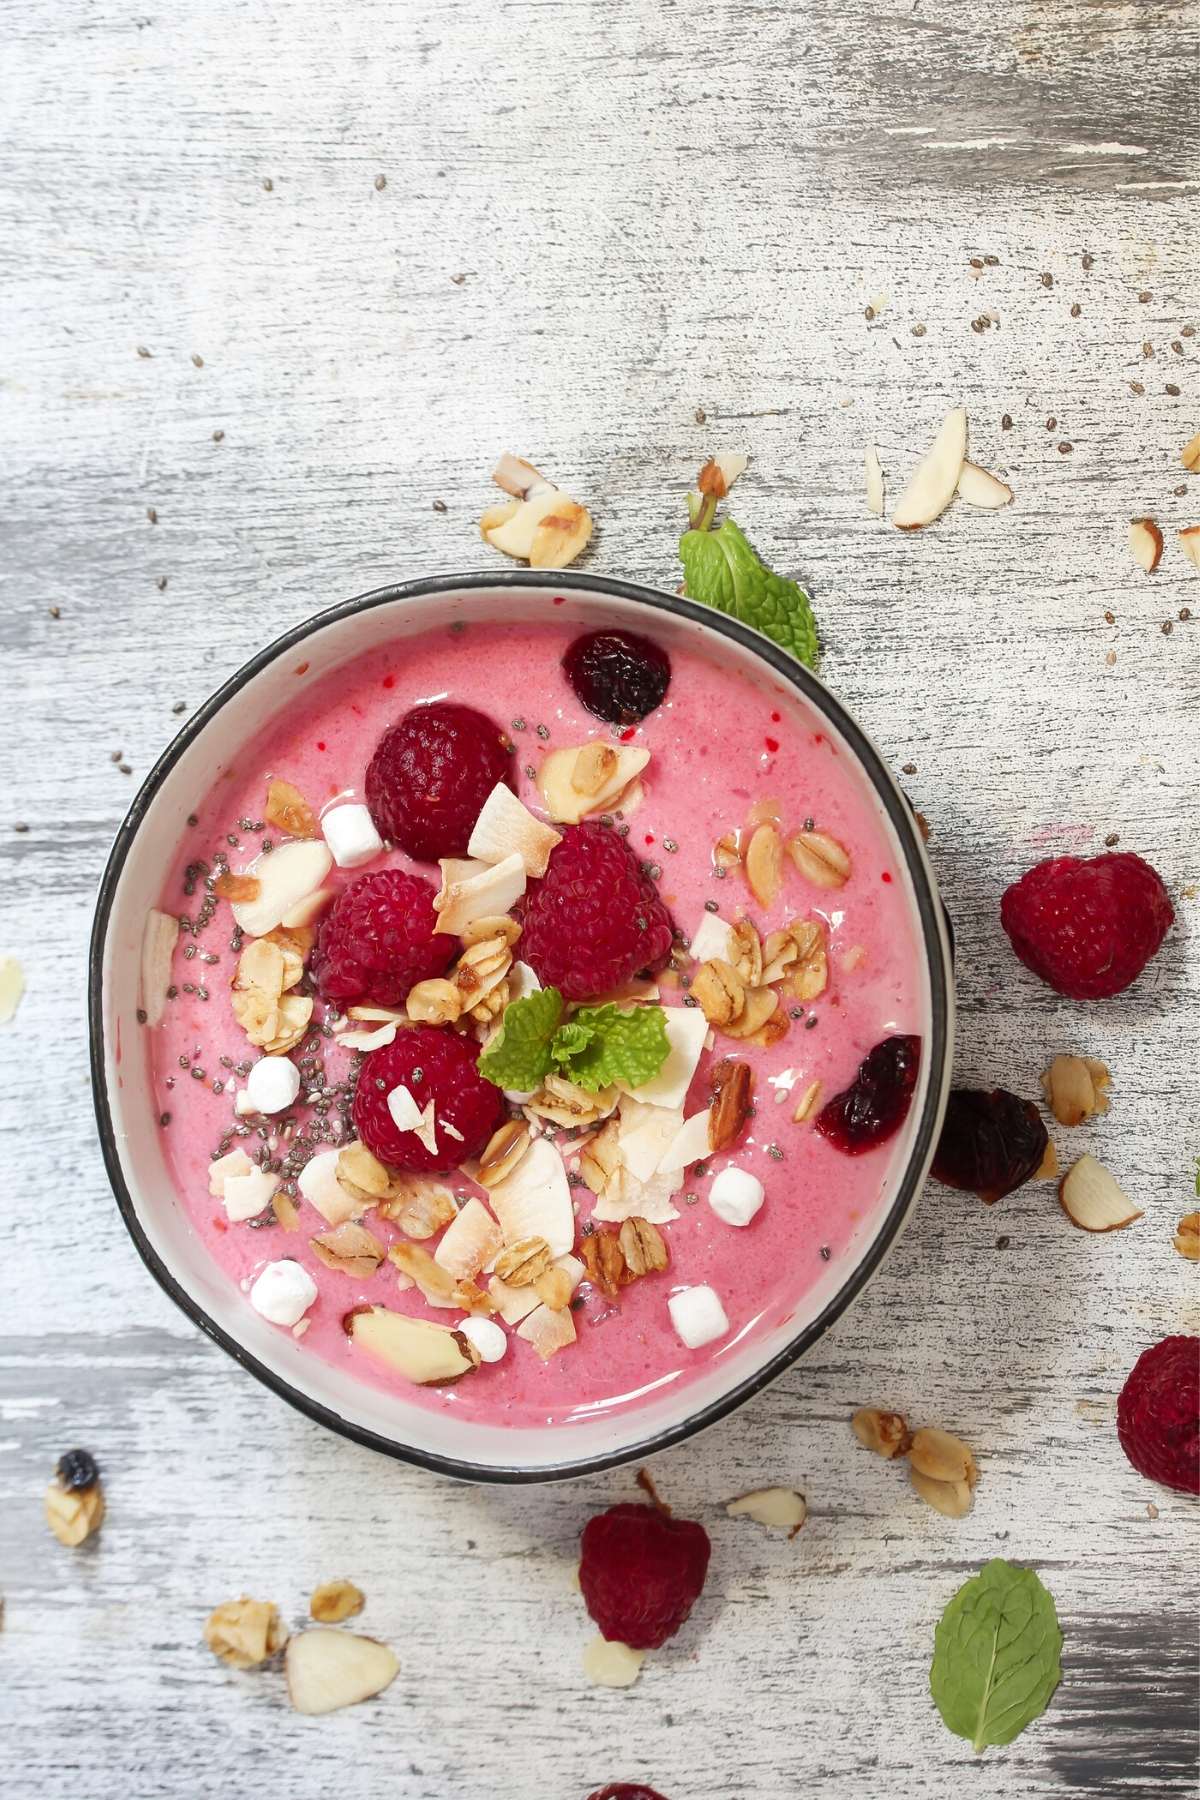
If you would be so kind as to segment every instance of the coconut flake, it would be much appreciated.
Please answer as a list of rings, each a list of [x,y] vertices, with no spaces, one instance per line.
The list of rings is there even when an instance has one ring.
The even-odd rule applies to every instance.
[[[485,865],[484,872],[460,881],[446,881],[434,903],[438,916],[435,934],[458,935],[476,920],[506,914],[526,890],[526,870],[521,855],[514,854],[493,865]]]
[[[469,855],[489,865],[502,863],[515,854],[520,857],[528,876],[539,878],[544,876],[551,852],[560,841],[560,834],[534,816],[504,782],[498,782],[486,800],[473,829],[468,846]]]
[[[511,1173],[488,1192],[492,1207],[508,1245],[534,1235],[544,1238],[556,1258],[571,1250],[575,1236],[575,1222],[567,1176],[560,1153],[548,1139],[539,1137],[534,1139]]]
[[[709,1137],[710,1112],[707,1108],[685,1120],[659,1161],[657,1172],[665,1174],[685,1169],[692,1164],[706,1159],[711,1152]]]

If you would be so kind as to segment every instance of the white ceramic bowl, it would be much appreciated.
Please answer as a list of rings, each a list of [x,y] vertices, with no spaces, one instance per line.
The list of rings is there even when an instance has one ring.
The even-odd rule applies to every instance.
[[[947,927],[912,811],[870,741],[811,673],[759,634],[718,613],[665,593],[598,576],[507,571],[409,582],[348,600],[285,634],[252,659],[200,708],[152,769],[118,835],[100,890],[90,961],[90,1032],[96,1112],[106,1164],[122,1216],[148,1269],[183,1310],[252,1374],[309,1416],[347,1436],[399,1458],[466,1479],[509,1482],[564,1478],[644,1456],[710,1425],[754,1394],[805,1352],[863,1288],[903,1226],[928,1172],[949,1084],[952,1040],[952,959]],[[819,714],[838,749],[861,770],[876,799],[923,950],[924,1021],[920,1078],[896,1159],[893,1190],[852,1266],[841,1261],[775,1332],[736,1344],[676,1396],[670,1387],[635,1410],[553,1429],[472,1425],[349,1377],[258,1317],[194,1232],[164,1163],[137,1009],[142,927],[196,800],[209,789],[212,769],[231,746],[251,740],[275,711],[296,698],[299,663],[308,682],[370,649],[454,620],[544,617],[548,590],[564,599],[558,618],[585,629],[618,624],[652,633],[669,650],[704,639],[724,660],[787,683]]]

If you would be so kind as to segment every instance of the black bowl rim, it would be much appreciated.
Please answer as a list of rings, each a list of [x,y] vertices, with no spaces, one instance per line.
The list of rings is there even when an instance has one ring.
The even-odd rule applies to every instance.
[[[769,639],[726,614],[644,584],[593,574],[520,569],[422,577],[377,588],[329,607],[284,632],[247,661],[199,707],[153,765],[119,828],[101,880],[89,951],[88,984],[89,1038],[94,1106],[104,1163],[124,1223],[142,1260],[159,1285],[187,1317],[261,1383],[307,1417],[361,1445],[432,1472],[475,1483],[519,1485],[577,1478],[640,1460],[679,1443],[721,1420],[760,1392],[808,1351],[861,1293],[898,1237],[924,1182],[950,1078],[952,978],[944,915],[910,806],[869,738],[812,672]],[[909,1160],[891,1207],[865,1257],[819,1315],[755,1373],[715,1401],[646,1440],[605,1453],[534,1468],[477,1464],[401,1444],[340,1416],[268,1368],[211,1319],[165,1265],[142,1230],[120,1161],[105,1072],[103,1013],[104,950],[117,887],[130,847],[165,779],[188,746],[248,680],[324,626],[377,607],[436,594],[512,588],[579,591],[629,600],[701,625],[740,644],[825,714],[855,751],[899,838],[912,881],[930,974],[932,1013],[928,1054],[933,1072]]]

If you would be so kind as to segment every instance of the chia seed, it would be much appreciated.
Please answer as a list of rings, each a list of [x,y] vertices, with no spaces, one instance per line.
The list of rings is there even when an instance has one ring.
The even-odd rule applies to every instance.
[[[776,1144],[771,1144],[767,1146],[767,1153],[771,1160],[780,1161],[784,1160],[784,1152],[781,1147]]]
[[[803,1009],[799,1007],[793,1007],[790,1011],[789,1017],[794,1020],[800,1020],[803,1016]]]
[[[693,995],[689,993],[685,993],[683,1003],[685,1007],[696,1007],[698,1003]]]
[[[831,1261],[831,1249],[827,1246],[821,1246],[819,1252],[822,1261],[827,1262]]]
[[[219,1095],[224,1091],[224,1083],[218,1078],[214,1078],[211,1085],[213,1093]]]
[[[178,988],[173,984],[167,988],[167,998],[172,1001],[178,997]]]
[[[533,765],[525,765],[525,773],[528,779],[532,780],[536,779],[537,770]]]
[[[203,1081],[207,1079],[206,1071],[201,1066],[193,1066],[190,1071],[193,1079],[199,1081]]]
[[[171,1115],[169,1111],[165,1111],[159,1115],[159,1126],[165,1128],[171,1123]]]
[[[527,730],[527,721],[522,717],[518,717],[511,720],[510,727],[513,731],[519,732],[523,732]]]
[[[183,713],[186,709],[186,701],[178,701],[172,707],[172,713],[178,715]]]
[[[549,729],[545,724],[539,723],[536,728],[536,733],[539,738],[543,740],[548,740],[551,734]]]
[[[685,1205],[692,1206],[698,1204],[700,1196],[697,1193],[688,1191],[685,1195]]]
[[[138,1008],[135,1015],[138,1023],[143,1025],[147,1023],[148,1015],[144,1009]]]
[[[192,960],[197,953],[195,944],[189,944],[184,949],[183,953],[185,960]]]
[[[678,851],[679,846],[677,841],[672,838],[667,837],[663,839],[663,847],[664,851],[674,854]]]
[[[706,912],[715,913],[719,912],[719,903],[712,899],[705,901],[704,905]]]
[[[178,1059],[180,1068],[187,1070],[190,1066],[190,1059],[185,1055],[181,1054]]]
[[[411,1078],[415,1082],[420,1082],[423,1078],[423,1068],[417,1067],[412,1070]]]
[[[807,832],[812,832],[815,828],[815,820],[810,816],[804,820],[803,829]]]
[[[727,872],[724,868],[718,867],[713,870],[714,879],[723,880],[727,878]],[[713,911],[718,910],[714,903]]]
[[[805,1022],[805,1029],[810,1030],[816,1027],[819,1022],[817,1015],[814,1014],[809,1016]]]

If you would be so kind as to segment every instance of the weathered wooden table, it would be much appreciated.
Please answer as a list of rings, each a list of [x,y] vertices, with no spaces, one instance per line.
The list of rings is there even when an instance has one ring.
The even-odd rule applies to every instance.
[[[0,239],[5,295],[0,400],[5,688],[2,944],[24,961],[29,993],[1,1042],[7,1226],[0,1346],[0,1567],[8,1612],[0,1642],[1,1792],[111,1800],[346,1793],[358,1800],[575,1800],[617,1774],[645,1776],[673,1800],[1191,1794],[1195,1778],[1195,1505],[1136,1476],[1115,1441],[1114,1396],[1137,1353],[1162,1333],[1198,1326],[1194,1271],[1170,1247],[1196,1157],[1196,821],[1200,806],[1196,576],[1174,548],[1173,530],[1200,521],[1200,477],[1183,493],[1179,449],[1200,423],[1196,234],[1197,11],[1182,0],[920,0],[899,10],[631,0],[446,5],[223,0],[144,13],[117,0],[4,0]],[[827,643],[824,676],[874,733],[933,826],[932,852],[959,932],[961,1076],[1030,1094],[1056,1050],[1104,1056],[1115,1071],[1112,1115],[1059,1145],[1096,1150],[1146,1211],[1127,1234],[1095,1239],[1073,1230],[1043,1184],[991,1209],[934,1185],[869,1297],[770,1395],[654,1469],[676,1505],[712,1526],[714,1573],[691,1624],[627,1694],[589,1689],[578,1660],[589,1630],[571,1581],[576,1533],[591,1510],[632,1492],[632,1472],[556,1489],[501,1493],[448,1486],[330,1438],[257,1387],[174,1312],[139,1264],[115,1213],[93,1136],[83,1025],[85,947],[94,890],[111,835],[143,773],[188,709],[264,640],[316,608],[394,577],[477,565],[490,462],[506,446],[548,467],[599,519],[587,566],[674,586],[683,489],[711,447],[753,454],[734,511],[767,557],[811,586]],[[1017,966],[998,927],[998,895],[1016,871],[1052,850],[1093,852],[1114,834],[1158,864],[1179,898],[1179,927],[1137,989],[1107,1006],[1063,1003]],[[1038,1725],[980,1762],[939,1724],[926,1689],[934,1621],[962,1578],[996,1552],[1036,1565],[1056,1596],[1066,1635],[1063,1686]],[[364,1626],[400,1647],[404,1672],[384,1700],[322,1722],[291,1715],[278,1676],[230,1674],[199,1643],[206,1610],[248,1587],[299,1619],[312,1583],[345,1572],[369,1592]],[[902,538],[863,509],[862,443],[877,440],[893,494],[948,405],[965,402],[979,460],[1008,472],[1018,500],[994,517],[957,508],[928,533]],[[851,1440],[849,1413],[873,1401],[963,1432],[985,1472],[972,1516],[950,1524]],[[111,1514],[99,1541],[71,1554],[43,1526],[40,1493],[60,1449],[80,1442],[104,1462]],[[777,1478],[806,1490],[811,1521],[792,1546],[720,1511],[729,1495]],[[1150,513],[1169,537],[1162,569],[1149,579],[1128,558],[1128,519]]]

